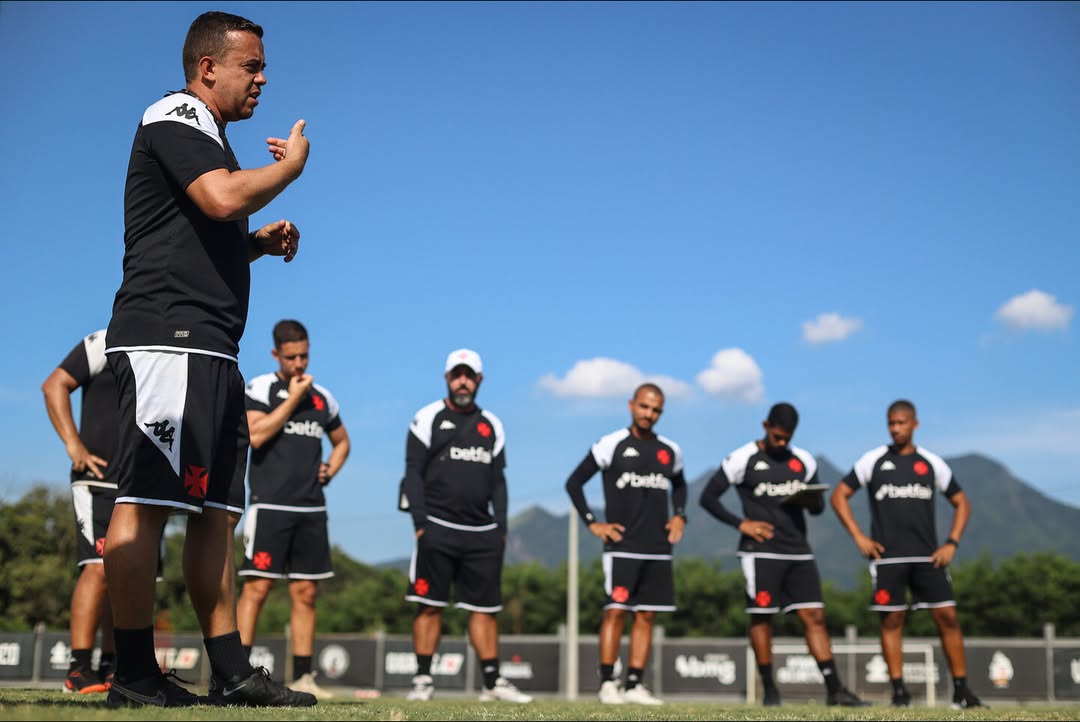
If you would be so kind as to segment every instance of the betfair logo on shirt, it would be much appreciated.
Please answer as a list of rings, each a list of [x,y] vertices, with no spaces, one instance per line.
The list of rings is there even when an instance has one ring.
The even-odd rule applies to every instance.
[[[888,484],[883,484],[875,493],[875,500],[880,501],[886,498],[893,499],[909,499],[928,500],[932,498],[933,492],[931,488],[917,484],[898,485]]]
[[[616,487],[621,490],[629,486],[632,488],[645,488],[667,490],[670,486],[670,482],[663,474],[657,473],[652,473],[645,475],[638,474],[633,472],[624,472],[616,482]]]
[[[451,446],[449,450],[450,458],[454,460],[465,461],[487,464],[492,464],[492,456],[491,452],[483,447],[478,446],[474,447],[462,448]]]
[[[767,496],[771,497],[778,496],[786,497],[796,493],[808,485],[799,480],[788,480],[776,483],[764,482],[760,483],[755,486],[753,492],[755,497]]]
[[[318,422],[309,420],[301,422],[289,420],[283,428],[283,433],[321,439],[324,434],[324,429]]]

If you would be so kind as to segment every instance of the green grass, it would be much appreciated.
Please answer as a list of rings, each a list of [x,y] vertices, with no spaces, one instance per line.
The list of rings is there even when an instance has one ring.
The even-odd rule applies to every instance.
[[[1000,705],[986,710],[954,711],[947,707],[898,709],[880,705],[856,710],[829,708],[819,704],[788,704],[776,709],[728,703],[690,702],[669,702],[662,707],[651,708],[629,705],[614,707],[601,705],[590,698],[574,702],[553,698],[540,699],[528,705],[497,703],[484,704],[464,699],[446,699],[429,702],[407,702],[401,697],[384,697],[368,700],[324,702],[310,709],[259,709],[200,707],[169,710],[150,708],[112,709],[105,706],[105,695],[66,695],[57,690],[0,689],[0,720],[259,720],[263,721],[290,720],[607,720],[871,720],[879,721],[933,720],[1080,720],[1080,705]]]

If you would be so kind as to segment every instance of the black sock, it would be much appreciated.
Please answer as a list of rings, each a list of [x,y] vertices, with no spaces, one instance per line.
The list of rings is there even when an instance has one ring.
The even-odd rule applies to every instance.
[[[486,660],[481,660],[480,664],[484,680],[484,685],[486,689],[493,689],[499,676],[499,665],[497,657]]]
[[[966,676],[962,677],[954,677],[953,682],[954,692],[957,693],[965,691],[967,689]]]
[[[643,669],[630,667],[627,672],[626,689],[629,690],[634,688],[641,682],[643,675]]]
[[[614,680],[614,664],[599,664],[599,671],[601,683]]]
[[[243,650],[248,659],[250,659],[252,648],[253,645],[242,645]]]
[[[431,673],[432,655],[424,655],[416,654],[417,664],[417,675],[426,675],[430,676]]]
[[[818,662],[819,668],[823,676],[829,694],[836,694],[842,687],[836,668],[834,660],[831,658],[823,662]]]
[[[312,670],[312,656],[307,656],[293,655],[293,678],[298,679],[304,675],[310,673]]]
[[[773,678],[773,667],[771,663],[765,664],[758,664],[758,669],[762,684],[765,689],[771,689],[775,687],[775,684]]]
[[[69,660],[69,672],[80,671],[90,672],[91,668],[92,649],[71,649],[71,654]]]
[[[245,654],[238,630],[231,633],[211,638],[205,638],[204,643],[211,666],[212,673],[219,678],[227,682],[231,682],[248,677],[255,671],[249,661],[249,657]]]
[[[99,662],[99,672],[103,673],[110,670],[115,670],[116,662],[116,656],[115,652],[102,652]]]
[[[899,678],[891,679],[893,694],[898,696],[906,694],[906,687],[904,681],[902,677]]]
[[[138,629],[114,629],[114,637],[116,644],[116,679],[122,686],[150,677],[158,678],[161,673],[155,654],[154,647],[153,626]]]

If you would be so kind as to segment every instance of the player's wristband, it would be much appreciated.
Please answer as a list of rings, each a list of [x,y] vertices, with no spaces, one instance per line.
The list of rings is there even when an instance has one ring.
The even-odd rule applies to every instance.
[[[958,540],[955,539],[951,537],[948,537],[945,541],[944,543],[953,545],[954,547],[958,547],[959,545]]]

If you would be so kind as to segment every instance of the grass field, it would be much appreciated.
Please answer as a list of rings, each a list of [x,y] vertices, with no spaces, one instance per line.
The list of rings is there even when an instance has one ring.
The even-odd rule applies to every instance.
[[[370,700],[320,703],[317,707],[306,709],[259,709],[200,707],[171,710],[149,708],[112,709],[105,706],[105,695],[66,695],[58,690],[0,689],[0,719],[11,720],[305,720],[594,720],[876,720],[1080,720],[1080,705],[1001,705],[991,709],[954,711],[947,707],[898,709],[878,705],[860,709],[829,708],[819,704],[791,704],[769,709],[727,703],[689,702],[669,702],[662,707],[604,706],[590,699],[571,702],[555,698],[541,699],[527,705],[512,705],[505,703],[482,703],[461,699],[436,700],[429,702],[407,702],[401,697],[383,697]]]

